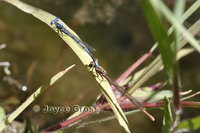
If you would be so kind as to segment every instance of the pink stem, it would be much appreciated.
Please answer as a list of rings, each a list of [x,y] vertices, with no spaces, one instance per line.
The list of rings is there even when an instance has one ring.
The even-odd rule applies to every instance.
[[[127,78],[133,71],[147,59],[152,53],[150,50],[149,52],[145,54],[138,60],[133,64],[122,74],[114,81],[118,84],[119,84]]]
[[[41,132],[41,133],[45,133],[52,132],[61,128],[63,128],[85,117],[90,115],[91,114],[95,112],[85,112],[77,116],[66,121],[62,122],[57,125],[46,130]],[[164,102],[162,101],[157,101],[159,102],[151,103],[142,103],[142,105],[146,108],[157,108],[162,107],[164,106]],[[181,106],[183,107],[187,107],[200,108],[200,102],[185,101],[181,101]],[[126,110],[127,109],[137,109],[137,106],[136,106],[130,102],[128,101],[124,101],[119,103],[122,109]],[[99,108],[99,110],[105,109],[106,110],[112,110],[108,103],[106,103],[102,105]]]

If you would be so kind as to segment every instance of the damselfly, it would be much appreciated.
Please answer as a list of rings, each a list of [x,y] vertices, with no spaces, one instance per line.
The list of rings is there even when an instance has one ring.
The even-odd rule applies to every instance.
[[[80,39],[72,34],[67,30],[66,29],[60,22],[58,22],[60,19],[58,17],[56,18],[53,20],[52,20],[50,24],[52,25],[55,24],[55,25],[58,30],[58,32],[64,33],[70,37],[77,43],[90,55],[93,60],[95,67],[98,67],[98,63],[95,59],[91,52],[90,53],[90,49],[91,51],[95,51],[95,49],[90,46],[86,43],[84,42]]]

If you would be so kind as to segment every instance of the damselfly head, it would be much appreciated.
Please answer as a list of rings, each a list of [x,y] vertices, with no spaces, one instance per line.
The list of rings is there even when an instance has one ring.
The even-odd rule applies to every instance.
[[[58,17],[56,18],[53,20],[52,20],[50,24],[52,25],[58,21],[59,20],[60,20]]]

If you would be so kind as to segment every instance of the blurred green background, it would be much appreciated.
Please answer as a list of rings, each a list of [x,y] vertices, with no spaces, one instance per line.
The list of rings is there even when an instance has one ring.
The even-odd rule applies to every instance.
[[[0,69],[0,104],[6,101],[11,103],[2,105],[8,114],[14,110],[31,94],[41,85],[47,81],[56,73],[75,63],[77,65],[71,70],[60,80],[52,87],[46,91],[17,118],[18,122],[26,119],[29,123],[34,125],[39,124],[39,128],[45,128],[55,124],[67,118],[71,113],[61,114],[35,113],[30,109],[33,105],[37,104],[44,108],[45,105],[58,106],[62,105],[71,107],[74,105],[90,105],[101,92],[98,85],[91,75],[82,64],[73,52],[58,35],[46,25],[32,16],[25,13],[13,6],[1,1],[0,4],[0,44],[7,44],[6,48],[0,51],[0,61],[9,61],[11,65],[10,69],[12,73],[10,77],[18,82],[18,84],[27,86],[28,90],[24,92],[14,84],[9,83],[2,78],[6,77],[2,66]],[[81,37],[80,38],[96,49],[94,55],[99,61],[100,65],[104,67],[110,76],[115,79],[134,62],[144,54],[153,46],[154,42],[142,12],[139,2],[129,0],[125,1],[119,0],[61,0],[57,1],[51,0],[23,0],[27,3],[51,13],[60,18]],[[180,60],[180,75],[182,80],[183,90],[187,90],[192,89],[194,92],[200,90],[200,58],[198,53],[195,52]],[[140,113],[128,117],[131,130],[138,133],[142,133],[150,131],[156,133],[161,133],[163,112],[157,108],[150,111],[156,117],[156,122],[151,122],[144,114]],[[113,120],[97,125],[88,127],[74,131],[77,132],[123,132],[122,128],[118,124],[117,120]],[[182,119],[198,115],[200,113],[194,109],[183,109]],[[145,84],[149,85],[165,80],[165,75],[161,72]],[[199,19],[200,9],[187,20],[187,25],[191,25]],[[165,0],[169,7],[173,8],[173,1]],[[152,61],[153,57],[145,62],[142,66],[146,66]],[[187,2],[187,7],[193,4],[193,0]],[[103,112],[102,116],[110,115],[112,114]],[[89,116],[94,119],[100,116]],[[154,56],[158,55],[158,51],[155,51]],[[193,99],[198,99],[198,96]]]

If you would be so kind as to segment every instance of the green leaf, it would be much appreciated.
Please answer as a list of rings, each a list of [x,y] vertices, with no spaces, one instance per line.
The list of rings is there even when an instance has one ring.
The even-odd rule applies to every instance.
[[[27,100],[23,103],[13,112],[3,121],[0,124],[0,132],[10,123],[21,113],[22,113],[23,110],[29,106],[27,105],[30,105],[41,93],[49,87],[51,86],[59,79],[69,70],[76,65],[72,65],[72,66],[58,73],[49,80],[51,81],[49,81],[44,85],[39,88],[30,96],[29,95],[29,99],[28,97]]]
[[[132,93],[154,75],[161,70],[162,69],[160,69],[162,65],[161,57],[162,56],[158,55],[151,64],[146,67],[145,70],[143,70],[141,74],[136,74],[137,76],[138,77],[134,80],[134,84],[129,88],[131,88],[129,92]],[[198,21],[189,28],[189,30],[193,36],[194,36],[199,33],[200,29],[200,18]],[[181,37],[179,42],[178,49],[179,50],[187,44],[187,40],[182,37]],[[190,51],[188,54],[191,53]]]
[[[185,4],[185,0],[176,0],[175,6],[174,9],[174,13],[179,22],[181,21],[181,16],[183,15],[184,11]]]
[[[176,0],[174,8],[174,13],[176,17],[176,19],[181,23],[179,24],[183,24],[181,22],[181,16],[183,15],[184,11],[185,4],[185,0]],[[179,30],[178,32],[175,28],[174,30],[174,38],[175,36],[174,42],[172,46],[174,50],[173,54],[175,55],[173,56],[176,56],[177,50],[177,45],[179,44],[177,44],[179,40],[180,36]],[[177,64],[175,63],[176,65],[175,67],[174,65],[174,69],[178,69],[177,68]],[[180,76],[177,76],[179,74],[177,73],[174,74],[178,74],[175,76],[178,77]],[[173,70],[177,72],[179,71],[177,70]],[[174,61],[175,62],[176,62],[176,57]]]
[[[145,14],[149,26],[155,39],[158,43],[158,45],[161,55],[163,64],[164,64],[166,74],[168,78],[169,84],[172,85],[173,78],[172,80],[173,71],[172,67],[174,58],[170,44],[171,44],[171,42],[168,36],[167,31],[164,24],[159,17],[149,1],[147,0],[141,0],[142,6],[143,6],[143,10]]]
[[[134,75],[137,75],[137,78],[133,81],[136,83],[132,85],[129,90],[131,90],[128,92],[132,93],[143,84],[150,78],[154,75],[159,71],[159,67],[156,67],[161,63],[159,63],[160,58],[158,55],[157,57],[150,65],[140,72]],[[198,9],[200,5],[200,1],[196,1],[192,6],[188,8],[188,9],[183,15],[180,19],[180,23],[182,23],[188,18]],[[199,20],[189,28],[189,32],[194,36],[198,33],[199,33],[200,25],[200,20]],[[181,36],[180,40],[179,41],[178,50],[179,50],[184,46],[186,45],[187,41]],[[157,43],[155,43],[151,49],[152,53],[157,47]],[[174,28],[173,29],[173,24],[168,31],[169,36],[172,32]]]
[[[200,5],[200,1],[195,1],[197,2],[193,3],[193,5],[188,8],[180,18],[180,22],[181,24],[188,18],[198,9]],[[168,35],[170,35],[174,29],[173,27],[175,26],[173,25],[169,28],[168,33]],[[151,49],[152,53],[157,47],[157,43],[155,43]]]
[[[198,42],[186,29],[176,18],[163,2],[160,0],[151,0],[151,2],[154,6],[155,7],[162,12],[162,14],[167,18],[165,19],[169,19],[167,20],[172,23],[176,29],[177,30],[181,33],[195,49],[199,52],[200,52],[200,44]],[[198,4],[198,7],[200,7],[200,4]]]
[[[139,89],[132,94],[135,98],[140,99],[142,101],[148,99],[149,99],[148,102],[155,102],[160,100],[164,98],[165,97],[171,98],[173,94],[172,91],[166,90],[158,91],[154,92],[156,91],[152,91],[152,89],[150,89],[147,87],[146,86],[143,90],[139,90]]]
[[[115,115],[117,118],[121,126],[125,128],[124,129],[127,131],[125,132],[130,132],[128,126],[128,122],[123,112],[116,99],[111,87],[110,86],[110,85],[107,80],[103,77],[103,80],[101,77],[100,79],[98,78],[102,76],[97,77],[99,76],[95,76],[96,80],[100,83],[101,83],[100,85],[102,86],[101,90],[109,103],[115,114]]]
[[[188,130],[195,130],[199,128],[200,128],[200,116],[196,116],[198,117],[195,117],[191,119],[185,120],[179,123],[177,127],[176,126],[175,130],[183,130],[181,129]]]
[[[165,97],[164,100],[164,113],[163,124],[162,133],[170,133],[170,129],[172,124],[173,118],[172,120],[172,115],[171,111],[170,104],[169,100]]]
[[[2,121],[5,117],[6,116],[4,108],[1,106],[0,107],[0,121]]]
[[[33,6],[29,5],[18,0],[4,0],[4,1],[9,3],[15,6],[21,10],[27,13],[32,15],[38,19],[45,23],[50,27],[57,33],[57,29],[56,29],[55,25],[50,25],[50,22],[57,17],[43,10]],[[72,38],[66,35],[58,34],[69,46],[75,53],[77,55],[84,65],[89,65],[91,61],[93,61],[89,54],[78,45],[77,44]],[[78,38],[79,38],[77,34],[72,30],[61,20],[58,21],[63,24],[63,25],[70,33]]]

